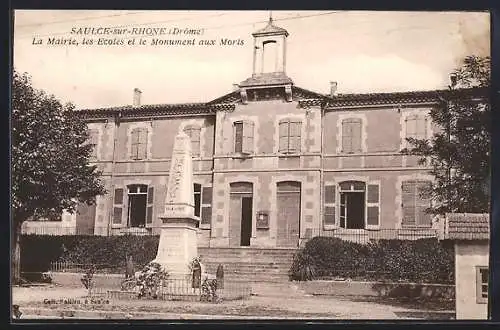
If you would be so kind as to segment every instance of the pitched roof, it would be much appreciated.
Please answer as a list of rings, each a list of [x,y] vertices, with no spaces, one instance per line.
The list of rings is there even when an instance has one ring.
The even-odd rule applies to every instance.
[[[127,105],[127,106],[108,107],[89,109],[78,109],[76,112],[81,115],[90,115],[93,117],[105,117],[119,112],[123,117],[135,117],[157,115],[184,115],[207,114],[214,114],[217,108],[226,107],[231,105],[213,105],[205,103],[183,103],[181,104],[150,104],[138,106]]]
[[[446,214],[445,233],[445,239],[456,240],[490,240],[490,219],[489,214],[459,213],[450,213]]]
[[[339,94],[331,98],[325,108],[355,107],[360,106],[369,106],[389,104],[406,103],[436,103],[444,100],[445,99],[452,99],[455,97],[460,97],[464,95],[472,97],[479,97],[481,98],[488,97],[489,89],[487,88],[470,88],[453,91],[447,90],[410,91],[404,92],[370,93]],[[309,105],[318,105],[310,103]]]
[[[273,24],[272,18],[270,18],[266,27],[263,28],[256,31],[257,32],[252,33],[252,36],[267,35],[272,35],[283,34],[287,36],[289,35],[287,30],[284,29]]]

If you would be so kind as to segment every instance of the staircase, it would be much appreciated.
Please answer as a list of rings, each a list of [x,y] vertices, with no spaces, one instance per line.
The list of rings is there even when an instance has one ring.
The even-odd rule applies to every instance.
[[[219,264],[222,264],[224,268],[224,275],[225,279],[232,281],[263,282],[288,282],[288,274],[296,249],[264,249],[243,247],[245,248],[199,248],[198,252],[204,265],[209,273],[215,274]]]

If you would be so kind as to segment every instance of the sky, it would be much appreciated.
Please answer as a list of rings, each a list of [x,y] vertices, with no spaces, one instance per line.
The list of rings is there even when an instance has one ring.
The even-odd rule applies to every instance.
[[[34,87],[53,94],[63,102],[71,102],[80,108],[110,107],[132,104],[134,87],[142,90],[142,104],[207,102],[231,92],[234,84],[242,81],[252,75],[253,38],[251,33],[266,26],[270,13],[276,25],[288,31],[286,72],[296,86],[322,93],[328,93],[331,80],[338,82],[338,93],[361,93],[427,90],[446,88],[450,72],[459,65],[465,55],[490,56],[490,18],[488,12],[384,12],[362,11],[244,11],[161,11],[17,10],[14,19],[13,62],[15,70],[31,74]],[[146,37],[147,45],[123,46],[81,45],[82,37],[97,39],[102,36],[75,36],[70,33],[72,29],[101,27],[202,29],[204,35],[175,37],[164,35],[158,39],[214,39],[218,43],[221,38],[241,39],[244,45],[224,46],[154,46],[150,44],[152,37]],[[47,45],[47,38],[76,38],[80,44],[76,46]],[[41,38],[43,44],[32,44]],[[128,34],[121,37],[127,40],[132,36]],[[120,36],[103,36],[110,39]]]

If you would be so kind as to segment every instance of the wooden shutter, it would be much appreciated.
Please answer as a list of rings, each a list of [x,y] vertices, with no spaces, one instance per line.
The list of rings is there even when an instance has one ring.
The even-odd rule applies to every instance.
[[[249,154],[253,153],[254,141],[254,126],[253,122],[249,121],[244,121],[242,127],[243,125],[242,134],[242,152],[245,153]]]
[[[148,135],[148,131],[146,128],[142,128],[139,132],[139,136],[138,151],[137,150],[138,155],[137,159],[146,159],[147,157],[147,149]]]
[[[139,150],[140,132],[140,128],[135,128],[137,129],[133,129],[131,133],[131,158],[134,159],[139,159]]]
[[[235,122],[234,125],[234,149],[236,153],[241,153],[243,150],[243,122]]]
[[[415,181],[406,181],[402,183],[401,191],[402,197],[402,226],[413,226],[416,224],[415,213],[415,209],[416,209],[415,205],[416,183]]]
[[[420,181],[416,186],[415,206],[416,210],[416,225],[430,227],[432,224],[432,218],[431,214],[427,213],[426,209],[430,207],[430,198],[427,197],[428,190],[431,186],[431,182],[427,181]]]
[[[195,127],[189,126],[184,129],[184,131],[190,138],[192,156],[197,157],[199,157],[201,152],[200,148],[201,134],[201,128],[199,127]]]
[[[279,151],[280,153],[284,153],[288,152],[288,148],[289,138],[288,134],[289,132],[289,121],[287,120],[283,120],[279,122]]]
[[[380,225],[380,191],[379,193],[380,186],[379,184],[371,183],[367,185],[367,212],[366,229],[378,229]]]
[[[422,116],[416,120],[416,138],[421,139],[425,139],[427,135],[427,118]]]
[[[154,202],[154,187],[150,186],[149,188],[148,186],[147,199],[146,219],[146,225],[151,225],[153,222]]]
[[[353,152],[352,147],[352,129],[351,124],[349,120],[343,120],[342,123],[342,152],[349,153]]]
[[[289,143],[288,152],[293,153],[295,153],[300,152],[301,148],[301,122],[299,121],[290,121],[289,128]]]
[[[352,152],[361,152],[362,150],[361,146],[362,138],[362,124],[361,119],[357,118],[351,120],[351,142]]]
[[[336,197],[336,186],[334,185],[326,185],[325,187],[324,198],[324,225],[336,225],[335,211],[336,207],[335,203]]]
[[[406,138],[415,138],[417,134],[417,117],[415,116],[408,116],[406,119]]]
[[[97,148],[99,135],[99,131],[95,129],[91,129],[90,131],[89,129],[89,145],[90,143],[93,147],[91,153],[91,158],[97,159]]]
[[[118,188],[114,190],[113,211],[113,217],[112,224],[121,224],[123,216],[122,217],[123,211],[124,190],[123,188]]]
[[[202,201],[201,220],[201,224],[206,225],[204,226],[209,226],[211,225],[212,213],[212,196],[213,188],[211,187],[203,187],[202,190]]]

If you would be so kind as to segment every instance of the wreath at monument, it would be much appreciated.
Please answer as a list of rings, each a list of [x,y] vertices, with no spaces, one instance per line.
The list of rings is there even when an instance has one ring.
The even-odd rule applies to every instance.
[[[160,264],[152,262],[145,266],[143,270],[139,274],[137,280],[138,294],[138,298],[146,297],[150,297],[154,299],[158,298],[160,291],[163,285],[163,281],[168,278],[168,273],[162,269],[162,267]]]

